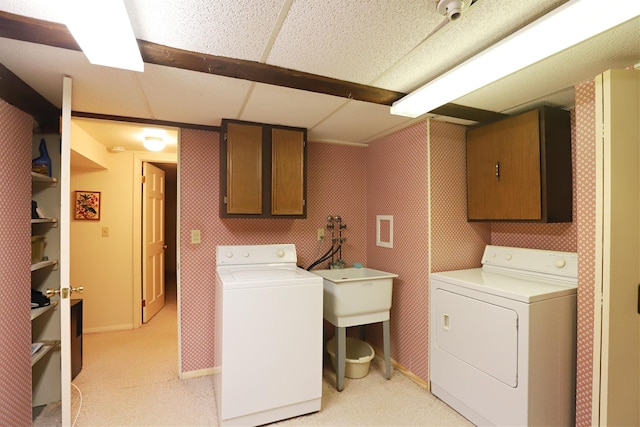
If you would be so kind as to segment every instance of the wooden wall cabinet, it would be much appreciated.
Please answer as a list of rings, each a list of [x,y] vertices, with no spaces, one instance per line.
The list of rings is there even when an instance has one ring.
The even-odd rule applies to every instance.
[[[572,222],[572,171],[570,114],[565,110],[545,106],[493,123],[467,130],[467,216],[470,221]]]
[[[306,218],[306,129],[223,119],[221,129],[220,160],[220,217],[257,218]]]

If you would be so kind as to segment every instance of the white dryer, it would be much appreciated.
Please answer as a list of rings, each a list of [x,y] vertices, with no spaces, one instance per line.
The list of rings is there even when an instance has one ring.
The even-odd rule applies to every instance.
[[[220,426],[252,426],[265,424],[320,410],[322,390],[323,298],[323,282],[321,277],[296,266],[297,257],[294,244],[277,244],[279,245],[217,246],[217,274],[215,300],[215,353],[214,362],[217,370],[214,381],[214,387]]]
[[[523,426],[533,425],[566,426],[575,424],[576,315],[577,253],[549,251],[487,245],[482,260],[482,268],[436,273],[430,274],[430,380],[433,393],[476,425]]]

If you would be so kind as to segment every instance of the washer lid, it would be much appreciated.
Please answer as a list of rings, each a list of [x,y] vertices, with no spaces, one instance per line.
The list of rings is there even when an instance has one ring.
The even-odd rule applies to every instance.
[[[437,280],[477,291],[507,298],[526,303],[531,303],[561,296],[576,294],[577,285],[564,280],[536,279],[514,275],[509,275],[483,271],[481,268],[435,273],[430,274],[431,281]]]
[[[218,269],[217,273],[219,280],[225,290],[232,289],[239,289],[281,286],[288,286],[316,284],[321,287],[323,282],[321,277],[297,267],[284,267],[245,268],[239,266],[235,268]]]

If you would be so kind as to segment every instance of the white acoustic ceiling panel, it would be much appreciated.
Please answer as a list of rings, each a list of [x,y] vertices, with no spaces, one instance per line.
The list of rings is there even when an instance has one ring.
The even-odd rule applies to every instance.
[[[542,0],[538,1],[504,0],[497,1],[478,0],[458,20],[449,22],[445,20],[442,27],[411,52],[383,76],[372,83],[373,85],[403,92],[410,92],[430,81],[512,33],[536,18],[553,9],[568,0]]]
[[[389,107],[381,105],[357,101],[349,101],[345,106],[330,116],[320,124],[308,130],[310,134],[309,139],[315,139],[325,141],[368,142],[390,128],[395,128],[402,125],[409,125],[413,120],[405,117],[389,115]],[[341,139],[335,139],[335,135],[340,135]]]
[[[430,29],[446,19],[435,12],[435,3],[431,0],[379,1],[364,0],[326,0],[322,1],[294,1],[267,60],[270,64],[363,84],[369,83],[421,42]]]
[[[297,127],[311,128],[348,101],[343,98],[310,92],[296,90],[284,87],[262,84],[255,84],[246,105],[238,119]]]
[[[548,58],[454,101],[460,104],[493,111],[516,111],[520,109],[527,108],[529,104],[537,102],[555,103],[560,106],[573,105],[573,86],[577,83],[594,79],[596,75],[610,68],[624,68],[629,66],[640,58],[640,16],[561,53]],[[541,93],[540,88],[545,88],[545,92]]]
[[[255,61],[259,61],[273,29],[273,23],[276,19],[283,4],[283,0],[244,0],[222,1],[182,0],[177,1],[139,0],[127,0],[126,3],[137,38],[160,44],[187,50],[215,55]]]
[[[145,73],[137,76],[139,81],[152,109],[153,117],[160,120],[204,125],[219,126],[222,118],[235,117],[240,113],[244,101],[252,84],[248,81],[212,75],[180,69],[147,64]]]

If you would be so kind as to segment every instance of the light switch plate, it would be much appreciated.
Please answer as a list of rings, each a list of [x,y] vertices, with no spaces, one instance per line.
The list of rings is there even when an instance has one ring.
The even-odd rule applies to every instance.
[[[191,243],[194,244],[200,244],[201,242],[201,231],[199,230],[191,230]]]

